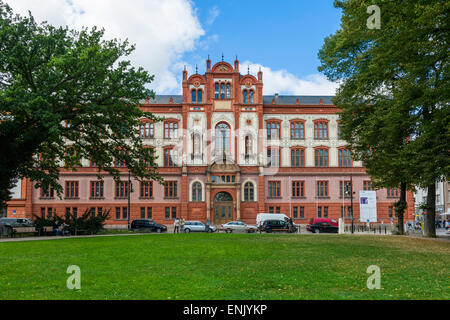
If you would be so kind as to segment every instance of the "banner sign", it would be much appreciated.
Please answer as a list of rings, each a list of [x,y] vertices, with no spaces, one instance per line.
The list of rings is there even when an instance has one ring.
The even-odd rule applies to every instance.
[[[365,223],[370,222],[377,222],[377,216],[376,195],[376,191],[360,191],[360,221]]]

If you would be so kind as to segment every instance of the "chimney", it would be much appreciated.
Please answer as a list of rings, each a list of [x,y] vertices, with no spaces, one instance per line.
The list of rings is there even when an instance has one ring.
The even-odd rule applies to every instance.
[[[324,101],[323,103],[323,99],[320,99],[320,103],[319,101],[320,105],[323,105]]]
[[[260,69],[258,73],[258,81],[262,82],[263,80],[263,73],[261,69],[261,66]]]

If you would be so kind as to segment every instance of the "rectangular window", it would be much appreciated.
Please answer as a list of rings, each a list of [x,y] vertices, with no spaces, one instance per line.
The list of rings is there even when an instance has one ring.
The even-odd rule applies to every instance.
[[[96,209],[97,208],[94,207],[90,208],[90,211],[91,217],[95,217],[96,215]]]
[[[279,181],[272,181],[268,183],[269,191],[268,196],[272,198],[281,196],[281,182]]]
[[[325,121],[319,121],[321,122],[316,122],[314,126],[314,136],[316,140],[327,140],[328,138],[328,123]]]
[[[47,215],[48,219],[51,219],[53,215],[53,211],[52,208],[47,208]]]
[[[304,211],[304,207],[302,207],[304,206],[300,207],[300,218],[303,219],[305,218]]]
[[[267,122],[267,139],[270,140],[276,140],[280,139],[281,135],[280,134],[280,123],[278,122]]]
[[[399,197],[399,189],[395,188],[388,188],[387,191],[387,196],[388,198],[392,198]]]
[[[170,220],[170,207],[166,207],[165,210],[165,218],[166,220]]]
[[[172,121],[168,121],[164,122],[164,138],[167,139],[177,139],[178,137],[178,122]]]
[[[127,198],[128,196],[129,187],[128,182],[116,182],[116,188],[115,197],[118,198]]]
[[[393,218],[394,216],[394,207],[393,206],[389,206],[389,218]]]
[[[291,139],[294,140],[301,140],[305,139],[304,129],[305,129],[304,123],[299,121],[294,121],[296,122],[291,122]]]
[[[103,208],[99,207],[98,209],[97,207],[97,214],[98,216],[102,216],[103,212]]]
[[[122,219],[124,220],[128,219],[128,209],[127,207],[123,207],[122,210]]]
[[[340,198],[346,197],[344,198],[351,198],[351,194],[353,190],[352,189],[352,185],[350,181],[340,181],[340,194],[339,192]]]
[[[140,197],[143,198],[152,198],[153,196],[153,182],[141,182],[140,185]]]
[[[273,214],[274,212],[274,207],[269,207],[269,213]]]
[[[120,220],[121,218],[121,209],[120,207],[116,207],[116,220]]]
[[[317,181],[316,186],[316,197],[319,198],[328,197],[328,181]]]
[[[73,215],[76,219],[77,217],[77,213],[78,211],[76,207],[75,207],[73,208],[72,209]]]
[[[328,149],[316,149],[315,152],[315,166],[318,167],[328,167]]]
[[[373,191],[374,189],[371,181],[364,181],[363,184],[363,190],[366,191]]]
[[[68,181],[66,182],[65,197],[68,198],[78,198],[79,194],[79,182],[77,181]]]
[[[298,219],[298,207],[293,207],[293,217],[294,219]]]
[[[322,207],[318,206],[320,207],[317,207],[317,216],[318,218],[322,218]]]
[[[292,149],[291,152],[291,166],[294,167],[304,167],[305,165],[305,151],[302,149]]]
[[[104,194],[104,183],[101,181],[92,181],[91,184],[91,193],[90,191],[91,198],[103,198]]]
[[[47,198],[49,199],[54,198],[54,191],[53,187],[49,186],[49,188],[45,190],[41,188],[40,191],[40,197],[43,198]]]
[[[175,181],[167,181],[165,187],[165,198],[176,198],[177,196],[177,182]]]
[[[147,217],[148,219],[152,219],[153,218],[152,213],[152,207],[148,207],[147,210]]]
[[[280,149],[278,148],[268,148],[267,151],[267,166],[270,167],[280,167]]]
[[[177,217],[177,209],[176,207],[172,207],[172,220],[175,220]]]
[[[140,210],[141,214],[141,219],[144,219],[145,218],[146,208],[142,208],[141,206]]]
[[[304,182],[302,181],[295,181],[293,182],[292,183],[292,197],[298,197],[296,198],[303,197],[304,197]]]
[[[328,206],[325,206],[324,209],[324,218],[328,218]]]
[[[164,166],[167,167],[176,167],[178,162],[178,153],[176,149],[174,148],[166,148],[168,149],[164,149]]]

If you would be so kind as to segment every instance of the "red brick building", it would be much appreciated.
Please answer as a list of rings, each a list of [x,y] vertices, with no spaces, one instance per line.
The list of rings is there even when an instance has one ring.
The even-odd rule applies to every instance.
[[[213,66],[208,58],[205,73],[188,76],[187,70],[183,72],[182,95],[158,96],[154,99],[142,101],[141,108],[164,119],[161,123],[143,119],[139,130],[146,144],[155,148],[161,174],[167,183],[166,187],[155,182],[142,183],[132,180],[133,191],[130,195],[131,207],[128,213],[128,171],[123,167],[123,184],[117,184],[108,176],[102,184],[96,178],[97,169],[86,160],[77,172],[62,172],[60,180],[65,192],[62,200],[51,191],[35,190],[27,180],[22,182],[8,208],[8,216],[22,216],[63,214],[67,211],[81,213],[88,209],[95,213],[111,209],[110,225],[126,225],[130,213],[131,220],[142,217],[151,218],[158,222],[168,224],[176,217],[192,220],[210,221],[216,225],[233,219],[255,224],[256,214],[264,212],[280,212],[292,217],[299,224],[306,224],[311,217],[350,218],[349,182],[353,181],[355,221],[359,221],[359,190],[371,190],[370,179],[360,162],[353,161],[345,141],[340,139],[338,108],[332,104],[331,97],[264,95],[263,74],[240,74],[238,59],[233,65],[222,61]],[[395,216],[393,205],[398,200],[399,190],[377,190],[377,206],[378,220],[387,223]],[[414,209],[413,193],[407,193],[408,210],[406,219],[413,219]]]

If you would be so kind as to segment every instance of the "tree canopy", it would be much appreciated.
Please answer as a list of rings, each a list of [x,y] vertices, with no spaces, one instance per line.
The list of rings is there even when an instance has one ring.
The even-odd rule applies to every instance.
[[[99,179],[105,174],[112,174],[117,181],[120,177],[120,171],[113,163],[121,161],[137,179],[159,179],[152,151],[144,146],[139,134],[139,123],[142,118],[155,119],[152,114],[140,111],[139,100],[152,97],[154,93],[145,87],[155,78],[141,68],[134,68],[126,58],[135,48],[126,41],[114,40],[104,40],[104,31],[96,28],[77,31],[64,27],[57,28],[46,23],[37,23],[31,14],[25,17],[17,15],[0,0],[0,193],[0,207],[9,199],[9,191],[17,178],[29,178],[36,182],[36,187],[47,188],[51,186],[59,193],[63,190],[57,181],[62,167],[67,170],[77,170],[83,158],[92,161],[98,169]]]
[[[342,135],[352,148],[354,157],[365,161],[365,167],[378,186],[389,187],[397,187],[402,183],[410,186],[414,184],[424,187],[434,186],[435,182],[449,176],[450,168],[450,159],[449,56],[449,21],[450,3],[437,0],[406,0],[402,1],[382,0],[344,0],[335,2],[336,7],[342,9],[342,22],[340,30],[326,39],[319,55],[321,62],[319,69],[331,80],[340,81],[341,85],[334,100],[335,104],[341,108]],[[373,18],[367,9],[376,4],[380,9],[380,28],[369,28],[368,20]]]

